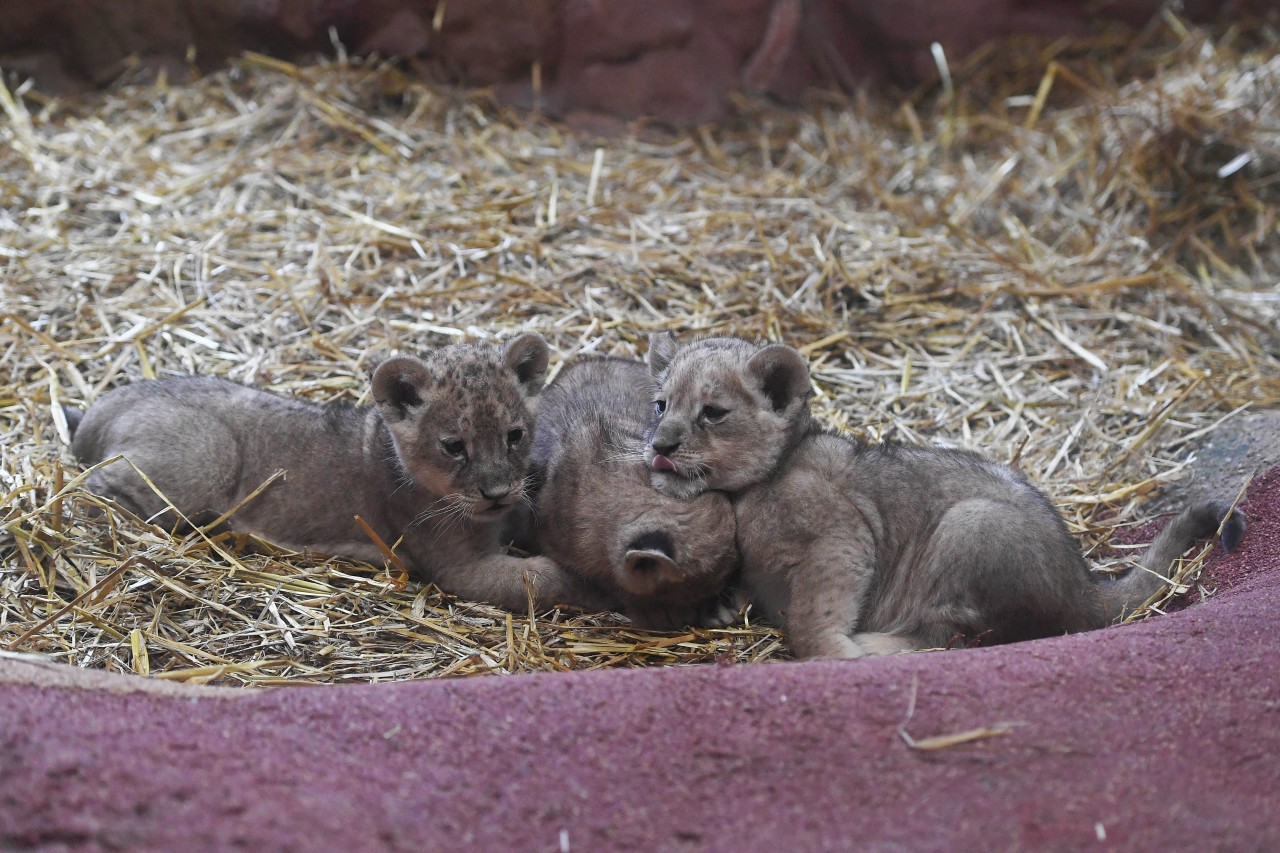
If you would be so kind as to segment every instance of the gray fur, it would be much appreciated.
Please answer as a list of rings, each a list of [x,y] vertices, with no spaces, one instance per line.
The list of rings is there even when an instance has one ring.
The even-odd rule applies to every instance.
[[[534,466],[546,477],[537,497],[537,549],[584,577],[613,598],[633,621],[648,627],[672,628],[720,617],[718,595],[737,564],[733,512],[726,495],[711,492],[686,501],[660,495],[651,488],[643,453],[643,427],[651,407],[654,384],[644,363],[613,358],[582,360],[569,364],[543,393],[533,452]]]
[[[661,383],[666,415],[653,418],[646,458],[652,465],[659,448],[667,448],[677,470],[651,472],[655,488],[682,498],[716,488],[732,493],[745,585],[764,614],[788,631],[791,648],[799,657],[854,657],[952,645],[1010,642],[1102,627],[1136,608],[1168,581],[1162,573],[1197,539],[1212,534],[1227,514],[1225,503],[1199,503],[1178,516],[1149,547],[1142,565],[1115,582],[1097,582],[1056,510],[1038,490],[1009,468],[964,451],[866,444],[820,432],[809,419],[808,384],[794,375],[800,357],[735,339],[708,339],[672,349],[668,342],[655,342],[658,357],[650,363]],[[1243,517],[1233,512],[1225,525],[1224,545],[1234,546],[1243,531]],[[698,416],[708,405],[729,413],[713,424]]]
[[[665,415],[650,421],[644,460],[652,466],[658,454],[668,457],[675,466],[675,472],[651,472],[654,488],[673,497],[687,498],[706,490],[737,492],[767,477],[782,464],[781,456],[810,426],[808,403],[810,392],[806,363],[796,350],[780,345],[757,346],[736,338],[707,338],[672,351],[670,332],[651,338],[649,367],[659,387],[655,405],[667,407]],[[710,424],[705,414],[710,404],[729,413],[722,423]],[[786,439],[760,443],[756,438],[765,435]]]
[[[454,594],[520,611],[527,606],[526,580],[540,606],[565,603],[596,609],[605,603],[576,578],[546,558],[521,559],[500,553],[503,527],[525,494],[537,396],[545,377],[548,349],[540,337],[528,333],[504,345],[459,344],[432,351],[422,358],[396,357],[381,364],[372,375],[374,406],[317,405],[210,378],[189,377],[136,383],[106,393],[80,418],[71,417],[74,453],[86,465],[121,455],[126,458],[92,472],[87,485],[142,517],[169,526],[179,522],[169,504],[194,525],[206,524],[236,505],[279,469],[286,473],[228,520],[227,525],[282,545],[381,563],[384,557],[354,520],[357,514],[397,553],[418,577]],[[147,474],[169,503],[148,487],[132,466]]]

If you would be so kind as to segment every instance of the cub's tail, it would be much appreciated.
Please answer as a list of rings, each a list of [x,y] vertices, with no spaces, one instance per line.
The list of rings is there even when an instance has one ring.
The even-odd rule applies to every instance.
[[[66,422],[70,437],[74,439],[77,430],[84,416],[85,412],[78,408],[71,406],[63,405],[62,409]]]
[[[1185,509],[1169,523],[1151,543],[1140,562],[1117,580],[1100,583],[1108,625],[1116,622],[1142,605],[1168,583],[1177,559],[1198,540],[1213,534],[1221,528],[1221,541],[1226,551],[1233,551],[1238,545],[1245,531],[1244,515],[1223,501],[1203,501]]]

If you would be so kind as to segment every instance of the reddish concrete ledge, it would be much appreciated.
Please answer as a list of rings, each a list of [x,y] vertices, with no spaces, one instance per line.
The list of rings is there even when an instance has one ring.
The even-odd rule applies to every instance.
[[[521,105],[538,104],[556,114],[601,113],[624,118],[647,116],[673,123],[696,123],[724,115],[731,91],[742,89],[793,100],[808,86],[852,86],[864,79],[889,77],[907,83],[937,72],[929,44],[939,42],[954,62],[988,40],[1019,32],[1055,36],[1085,32],[1095,16],[1140,26],[1162,6],[1161,0],[1117,0],[1113,2],[1005,0],[613,0],[243,0],[232,4],[191,0],[0,0],[0,68],[34,76],[44,91],[60,92],[109,82],[130,69],[167,70],[172,79],[215,68],[246,49],[294,58],[334,50],[330,32],[352,52],[417,57],[443,79],[471,85],[496,85],[501,96]],[[1181,14],[1196,21],[1274,10],[1274,0],[1184,0]],[[535,66],[541,89],[533,91]]]
[[[1280,845],[1280,682],[1275,675],[1280,646],[1280,467],[1254,482],[1244,506],[1251,527],[1238,553],[1214,557],[1208,575],[1218,594],[1187,610],[1137,625],[1001,648],[915,655],[864,661],[626,671],[246,692],[210,691],[0,660],[0,849],[512,849],[841,849],[1079,849],[1105,842],[1120,849],[1277,849]],[[1006,732],[935,750],[911,750],[900,735],[915,684],[914,713],[905,728],[916,740],[983,729]]]

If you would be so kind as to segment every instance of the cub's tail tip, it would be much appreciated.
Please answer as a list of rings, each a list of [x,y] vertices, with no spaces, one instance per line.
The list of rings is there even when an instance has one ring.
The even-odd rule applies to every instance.
[[[1226,519],[1222,527],[1222,535],[1221,540],[1224,548],[1229,552],[1236,550],[1240,543],[1246,530],[1246,518],[1238,509],[1231,509],[1230,517]]]
[[[1190,508],[1189,513],[1193,514],[1201,529],[1201,536],[1208,536],[1221,529],[1221,543],[1226,551],[1232,552],[1239,546],[1246,529],[1246,520],[1244,515],[1228,501],[1213,500],[1200,503]]]

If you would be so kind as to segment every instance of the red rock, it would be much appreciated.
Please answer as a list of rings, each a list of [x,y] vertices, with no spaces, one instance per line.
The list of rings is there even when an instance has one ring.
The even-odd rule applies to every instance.
[[[695,0],[647,0],[643,4],[628,0],[565,0],[560,9],[560,24],[562,35],[562,51],[559,64],[566,70],[588,66],[594,63],[628,63],[644,53],[682,48],[688,44],[695,29]]]
[[[742,88],[794,101],[812,85],[849,87],[888,75],[908,84],[937,74],[931,43],[941,44],[949,61],[956,62],[986,41],[1020,31],[1052,36],[1085,31],[1094,13],[1138,26],[1160,8],[1159,0],[1122,0],[1102,5],[1076,0],[897,0],[586,0],[470,0],[444,3],[437,31],[438,0],[243,0],[237,3],[192,3],[181,0],[42,0],[0,0],[0,67],[35,76],[40,87],[53,91],[108,82],[142,58],[142,66],[180,68],[191,46],[202,69],[211,69],[247,48],[294,59],[332,51],[330,31],[352,52],[416,56],[446,80],[471,85],[491,85],[520,104],[533,105],[532,68],[540,67],[545,97],[540,104],[561,114],[605,111],[623,118],[642,116],[687,125],[723,115],[731,91]],[[1181,13],[1195,20],[1274,8],[1274,0],[1187,0]]]
[[[428,52],[428,58],[444,70],[450,80],[471,85],[491,85],[509,81],[529,81],[532,65],[537,61],[546,64],[548,56],[554,54],[559,33],[554,0],[467,0],[448,3],[439,36]],[[436,4],[433,0],[428,5],[434,10]]]
[[[802,0],[779,0],[772,8],[767,27],[754,48],[742,72],[742,84],[748,91],[767,91],[781,76],[784,68],[793,55],[800,47],[800,39],[803,16]]]
[[[624,118],[654,116],[678,124],[695,124],[719,117],[724,113],[724,96],[736,82],[727,45],[713,34],[700,30],[693,33],[687,44],[648,51],[628,62],[593,62],[581,66],[563,66],[550,90],[549,102],[560,110],[574,109],[603,112]]]

